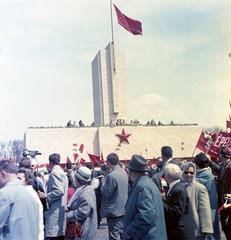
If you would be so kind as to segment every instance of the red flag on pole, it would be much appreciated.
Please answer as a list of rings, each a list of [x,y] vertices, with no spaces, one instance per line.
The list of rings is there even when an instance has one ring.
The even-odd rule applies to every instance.
[[[100,157],[95,155],[91,154],[88,153],[89,158],[92,164],[93,164],[100,161]]]
[[[77,159],[79,155],[80,154],[74,153],[73,153],[74,161],[75,163]]]
[[[105,164],[105,160],[104,159],[102,149],[101,152],[100,161],[99,159],[100,163]]]
[[[67,155],[66,163],[71,163],[71,162],[68,156]]]
[[[231,134],[230,132],[226,132],[220,131],[220,132],[217,136],[215,140],[212,144],[209,150],[208,154],[213,157],[216,158],[218,157],[218,153],[220,148],[224,146],[231,147]]]
[[[79,150],[82,154],[84,147],[84,145],[82,143],[79,148]]]
[[[113,4],[115,8],[117,16],[118,24],[119,24],[134,35],[142,35],[142,24],[141,22],[130,18],[125,15]]]
[[[204,132],[202,131],[197,143],[196,148],[200,149],[202,152],[207,153],[208,153],[210,149],[212,144],[216,139],[216,134],[208,133],[209,132]]]
[[[85,161],[82,157],[80,160],[80,163],[83,167],[85,165],[86,161],[86,159]]]

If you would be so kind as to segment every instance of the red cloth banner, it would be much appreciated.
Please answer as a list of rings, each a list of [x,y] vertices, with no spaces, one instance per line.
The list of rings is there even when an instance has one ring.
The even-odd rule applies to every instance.
[[[220,131],[220,132],[217,136],[215,140],[213,142],[209,150],[208,154],[213,157],[218,157],[218,153],[220,148],[224,146],[231,147],[231,131],[230,133],[228,132],[224,132]]]
[[[80,154],[74,153],[73,153],[74,161],[75,163],[77,159],[79,155]]]
[[[231,120],[226,120],[226,128],[231,128]]]
[[[207,153],[209,150],[212,144],[215,137],[213,134],[205,132],[202,131],[197,143],[196,148],[200,149],[203,152]]]

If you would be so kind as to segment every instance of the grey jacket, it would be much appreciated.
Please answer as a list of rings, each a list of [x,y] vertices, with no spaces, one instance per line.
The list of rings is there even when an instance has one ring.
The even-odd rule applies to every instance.
[[[67,221],[74,222],[77,220],[81,223],[82,227],[82,236],[77,240],[95,240],[95,239],[97,232],[97,220],[96,201],[95,192],[91,185],[87,185],[82,187],[78,190],[78,187],[76,191],[76,192],[72,197],[68,205],[68,209],[71,211],[74,211],[73,217],[67,219],[69,220]]]
[[[45,213],[46,222],[45,225],[45,236],[47,237],[51,237],[64,236],[65,234],[66,224],[66,220],[65,213],[67,200],[68,184],[67,176],[60,166],[56,165],[51,171],[47,185],[47,200],[49,207],[49,208]]]
[[[125,213],[125,206],[128,196],[128,178],[127,174],[124,169],[123,169],[118,165],[116,165],[110,174],[108,174],[105,184],[102,188],[102,195],[101,216],[104,217],[119,217],[124,215]]]

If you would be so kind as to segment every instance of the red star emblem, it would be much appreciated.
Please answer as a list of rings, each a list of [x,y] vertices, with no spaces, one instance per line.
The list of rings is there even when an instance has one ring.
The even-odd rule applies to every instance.
[[[123,129],[121,134],[116,134],[116,137],[117,135],[120,139],[120,143],[118,144],[121,144],[123,142],[127,142],[129,145],[128,137],[132,134],[126,134],[124,129]]]

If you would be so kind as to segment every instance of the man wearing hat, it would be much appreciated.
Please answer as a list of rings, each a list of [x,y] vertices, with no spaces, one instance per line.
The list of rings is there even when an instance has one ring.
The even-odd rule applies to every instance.
[[[128,178],[127,174],[124,169],[119,166],[119,158],[117,154],[112,153],[107,156],[107,163],[108,167],[112,170],[106,178],[106,181],[102,181],[102,197],[101,212],[101,216],[107,218],[108,229],[109,233],[109,240],[120,240],[122,235],[123,225],[123,219],[125,212],[125,205],[127,200],[128,194]]]
[[[149,172],[146,161],[142,156],[137,155],[133,155],[131,160],[127,167],[129,171],[129,178],[133,183],[129,193],[128,202],[127,200],[124,219],[124,223],[123,240],[132,239],[138,239],[167,240],[164,213],[163,209],[163,205],[160,193],[157,187],[148,176],[145,172]]]

